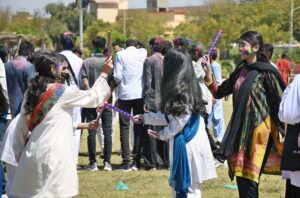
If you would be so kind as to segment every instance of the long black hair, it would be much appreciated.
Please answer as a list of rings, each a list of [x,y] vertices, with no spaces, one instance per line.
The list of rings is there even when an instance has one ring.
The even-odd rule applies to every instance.
[[[6,114],[8,111],[8,103],[6,98],[3,92],[4,91],[1,84],[0,85],[0,115],[2,114]]]
[[[258,45],[259,47],[258,51],[256,52],[257,58],[258,61],[263,62],[268,62],[268,58],[263,49],[264,47],[264,43],[263,38],[261,34],[255,31],[247,31],[240,36],[240,40],[244,40],[251,44],[251,46],[253,46]]]
[[[194,114],[205,114],[205,108],[203,100],[201,91],[197,81],[192,63],[191,57],[186,50],[176,49],[172,49],[165,55],[164,62],[164,71],[162,80],[161,91],[161,107],[162,111],[166,114],[179,115],[186,112],[187,108]]]
[[[33,111],[39,100],[41,95],[45,92],[47,88],[47,84],[52,83],[59,82],[60,80],[60,74],[55,68],[59,67],[61,64],[60,59],[56,54],[52,53],[44,53],[37,57],[34,64],[35,65],[36,73],[37,71],[36,76],[31,82],[31,84],[29,88],[28,87],[27,99],[24,107],[25,109],[26,114],[30,114]]]

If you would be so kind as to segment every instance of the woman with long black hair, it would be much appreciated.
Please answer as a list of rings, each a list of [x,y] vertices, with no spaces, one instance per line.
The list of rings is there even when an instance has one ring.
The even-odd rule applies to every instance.
[[[40,56],[36,59],[35,64],[37,75],[32,81],[23,101],[20,117],[16,125],[15,140],[19,144],[14,144],[13,148],[18,164],[12,183],[10,195],[17,197],[71,197],[78,194],[78,180],[76,167],[76,163],[73,153],[73,128],[71,115],[73,107],[87,107],[91,108],[96,107],[106,101],[110,95],[110,89],[106,81],[108,72],[112,69],[111,59],[107,60],[103,67],[102,72],[91,89],[87,91],[81,91],[75,86],[66,86],[62,84],[63,79],[67,72],[67,65],[63,65],[57,55],[45,53]]]
[[[206,133],[204,120],[205,108],[201,91],[196,78],[191,58],[187,51],[180,49],[173,49],[166,54],[164,60],[164,71],[161,86],[161,112],[153,113],[154,112],[145,113],[144,116],[135,116],[136,121],[140,118],[144,118],[145,124],[164,126],[163,130],[159,131],[148,130],[149,135],[161,140],[169,140],[169,154],[171,173],[169,180],[169,184],[171,188],[172,196],[177,198],[192,197],[201,197],[201,183],[206,180],[211,179],[216,177],[216,171],[214,165],[213,157],[208,138]]]
[[[229,175],[232,180],[235,175],[236,177],[240,197],[250,198],[254,198],[259,196],[258,190],[259,180],[262,173],[275,174],[280,174],[280,158],[282,151],[282,145],[279,140],[280,134],[282,131],[282,125],[277,115],[281,98],[285,85],[279,73],[268,61],[262,50],[264,45],[262,36],[257,32],[253,31],[249,31],[242,34],[239,39],[239,50],[242,61],[237,67],[227,80],[225,80],[219,87],[212,77],[210,65],[207,57],[204,59],[203,64],[206,71],[205,81],[215,98],[220,99],[228,95],[233,94],[233,112],[217,156],[220,161],[228,160],[229,170]]]

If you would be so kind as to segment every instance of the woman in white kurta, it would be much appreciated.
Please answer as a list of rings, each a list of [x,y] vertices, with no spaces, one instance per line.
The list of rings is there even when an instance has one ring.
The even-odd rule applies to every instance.
[[[200,184],[205,180],[211,179],[216,177],[216,172],[212,153],[208,138],[206,133],[204,120],[202,116],[205,112],[205,103],[202,98],[202,94],[196,78],[190,55],[185,50],[171,50],[165,55],[164,62],[164,70],[161,87],[160,102],[161,109],[163,113],[159,112],[158,113],[148,112],[143,115],[145,116],[138,115],[134,117],[135,123],[140,118],[144,118],[144,123],[159,126],[165,126],[162,131],[157,131],[148,130],[148,135],[165,141],[169,140],[169,154],[171,173],[169,184],[172,190],[172,197],[180,197],[197,198],[201,197]]]
[[[191,187],[189,188],[189,192],[188,197],[193,197],[197,198],[201,197],[200,185],[203,181],[211,179],[217,177],[214,162],[213,157],[205,127],[204,119],[201,116],[200,120],[200,124],[197,132],[194,138],[186,144],[187,153],[188,159],[191,175]],[[159,132],[159,139],[165,141],[169,140],[169,148],[173,148],[174,136],[181,132],[190,118],[191,114],[183,114],[176,116],[169,115],[167,122],[165,115],[160,112],[156,113],[149,112],[144,114],[144,124],[148,124],[160,126],[165,126],[164,130]],[[169,157],[171,164],[173,160],[173,149],[169,149]],[[172,197],[175,197],[176,193],[172,189]],[[149,131],[150,135],[156,132]],[[169,165],[172,167],[172,164]]]
[[[19,161],[17,169],[13,180],[10,194],[16,197],[71,197],[78,194],[78,180],[76,168],[76,164],[73,153],[73,137],[72,118],[71,116],[73,107],[78,107],[95,108],[106,100],[110,94],[110,89],[105,78],[107,72],[100,74],[105,77],[99,77],[92,88],[87,91],[82,91],[75,87],[65,87],[65,90],[55,104],[37,126],[33,130],[24,148],[14,144],[14,149],[15,155]],[[60,75],[64,72],[59,64],[57,56],[53,54],[46,54],[38,58],[35,67],[40,76],[46,75],[50,71]],[[17,124],[16,131],[16,139],[22,139],[26,140],[28,129],[28,121],[30,116],[26,111],[25,105],[29,102],[25,101],[20,113],[20,118]],[[106,70],[111,67],[110,61],[106,63]],[[52,85],[47,84],[47,89]],[[50,70],[46,72],[48,66]],[[25,100],[29,98],[25,96]]]
[[[288,124],[283,151],[281,168],[282,170],[282,178],[287,179],[286,192],[286,198],[294,198],[299,197],[300,189],[300,110],[299,112],[300,104],[300,74],[297,74],[294,78],[292,82],[285,90],[280,104],[278,116],[281,121]]]

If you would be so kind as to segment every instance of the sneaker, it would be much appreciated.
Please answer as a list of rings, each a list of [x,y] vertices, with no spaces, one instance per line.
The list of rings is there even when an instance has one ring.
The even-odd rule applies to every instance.
[[[134,171],[138,171],[137,165],[136,164],[132,164],[131,167],[132,170]]]
[[[112,167],[110,163],[109,162],[105,162],[104,165],[104,170],[107,171],[112,171]]]
[[[130,164],[122,164],[115,170],[126,172],[128,172],[132,171],[132,168]]]
[[[97,171],[98,169],[97,164],[95,163],[91,163],[93,164],[89,164],[84,167],[84,170],[87,171]]]

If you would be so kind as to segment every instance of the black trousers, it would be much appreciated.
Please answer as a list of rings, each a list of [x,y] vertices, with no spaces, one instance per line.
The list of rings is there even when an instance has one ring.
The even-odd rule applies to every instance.
[[[169,166],[168,146],[168,142],[159,140],[148,135],[147,130],[150,129],[155,131],[159,131],[165,128],[161,126],[157,126],[145,125],[144,129],[145,133],[144,135],[143,156],[145,168],[145,169],[158,168],[168,168]]]
[[[111,155],[112,151],[112,110],[110,109],[105,109],[101,116],[102,127],[103,131],[104,139],[104,147],[103,151],[104,157],[104,162],[110,162]],[[87,144],[88,144],[89,159],[90,163],[94,163],[97,161],[96,158],[96,136],[97,130],[95,129],[89,129],[88,132]],[[86,121],[89,122],[96,119],[97,117],[96,109],[86,109],[88,108],[84,109],[85,113]]]
[[[238,187],[239,195],[240,198],[258,198],[259,196],[259,183],[257,183],[246,178],[240,177],[237,176],[236,179]],[[270,153],[273,144],[273,140],[271,135],[271,133],[268,141],[265,155],[262,163],[260,175],[262,174],[264,168]]]
[[[204,119],[205,125],[205,129],[208,136],[209,141],[213,155],[215,152],[218,148],[217,144],[216,143],[209,130],[208,125],[208,116],[209,116],[206,112]]]
[[[122,154],[123,164],[129,164],[130,162],[130,158],[129,137],[129,128],[130,122],[129,118],[119,115],[120,127],[120,138]],[[133,162],[138,164],[137,165],[141,164],[140,163],[142,146],[143,134],[143,125],[141,124],[134,124],[134,138],[133,153],[132,151],[133,157]],[[144,113],[143,108],[143,99],[141,98],[142,99],[126,100],[121,100],[119,99],[118,103],[118,107],[124,111],[130,114],[132,109],[133,111],[133,115],[139,114],[143,114]]]
[[[286,182],[286,191],[285,198],[299,198],[300,196],[300,188],[296,186],[292,185],[290,180],[289,178]]]

